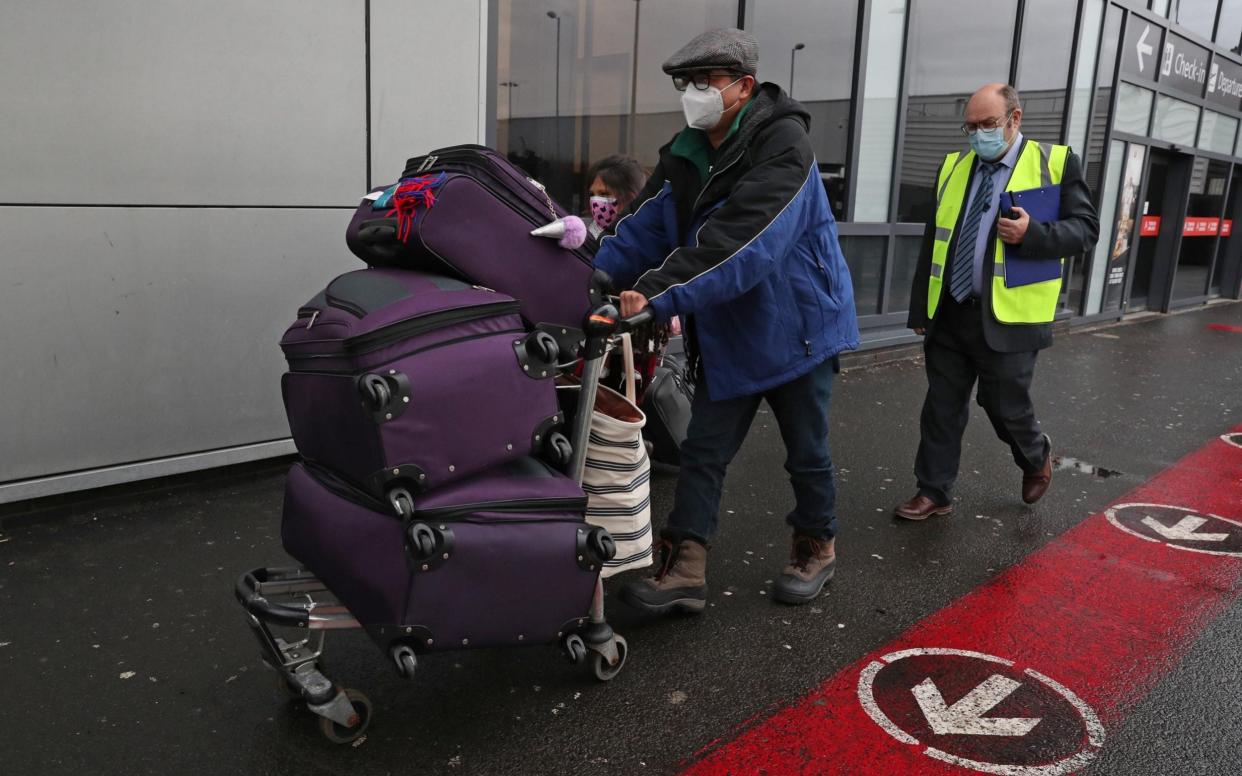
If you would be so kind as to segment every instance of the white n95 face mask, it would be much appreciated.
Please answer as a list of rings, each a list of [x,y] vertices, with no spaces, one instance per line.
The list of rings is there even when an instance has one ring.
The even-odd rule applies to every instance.
[[[724,111],[722,91],[713,86],[701,91],[690,85],[681,95],[681,101],[687,125],[695,129],[706,130],[713,128],[722,118]],[[724,88],[729,88],[743,78],[739,78]]]

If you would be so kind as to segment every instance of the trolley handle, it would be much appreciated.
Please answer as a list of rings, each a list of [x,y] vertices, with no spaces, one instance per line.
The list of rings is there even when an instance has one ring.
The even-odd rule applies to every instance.
[[[654,320],[654,309],[649,305],[639,312],[631,316],[622,318],[618,321],[616,333],[626,333],[631,332],[637,328],[649,323]]]

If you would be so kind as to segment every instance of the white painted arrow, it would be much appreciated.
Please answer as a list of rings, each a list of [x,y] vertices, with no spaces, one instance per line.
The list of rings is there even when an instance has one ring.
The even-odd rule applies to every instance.
[[[1221,542],[1229,538],[1229,533],[1194,533],[1208,521],[1204,518],[1193,515],[1186,515],[1173,526],[1166,526],[1150,516],[1144,517],[1141,523],[1168,540],[1177,541]]]
[[[953,734],[1021,737],[1025,735],[1041,722],[1041,718],[988,718],[983,716],[1020,686],[1019,682],[998,674],[994,674],[951,706],[947,706],[940,692],[930,677],[911,690],[935,735]]]
[[[1140,73],[1144,72],[1145,68],[1145,55],[1151,55],[1154,51],[1152,45],[1146,42],[1151,29],[1150,25],[1147,25],[1138,39],[1136,47],[1139,65]]]

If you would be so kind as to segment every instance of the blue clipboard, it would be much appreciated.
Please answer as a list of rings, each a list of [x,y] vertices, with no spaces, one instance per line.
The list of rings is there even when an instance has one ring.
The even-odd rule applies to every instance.
[[[1024,257],[1017,255],[1017,246],[1005,245],[1005,287],[1011,288],[1058,279],[1062,274],[1061,257]],[[1032,220],[1044,223],[1060,220],[1060,185],[1052,185],[1046,187],[1017,191],[1005,191],[1000,194],[1000,206],[1002,214],[1015,206],[1023,208]]]

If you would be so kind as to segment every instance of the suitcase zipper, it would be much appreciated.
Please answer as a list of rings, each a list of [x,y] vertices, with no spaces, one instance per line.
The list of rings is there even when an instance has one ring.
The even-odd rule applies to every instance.
[[[509,501],[483,502],[447,507],[419,510],[414,513],[414,518],[451,522],[478,512],[493,512],[519,514],[559,511],[584,511],[587,506],[587,498],[567,498],[530,499],[517,502]],[[389,505],[342,480],[325,467],[307,460],[304,466],[309,475],[326,489],[343,499],[375,511],[388,514],[396,511]]]
[[[586,497],[568,498],[528,499],[517,502],[509,501],[479,502],[454,506],[415,510],[415,517],[426,519],[449,521],[480,512],[493,512],[519,514],[553,511],[583,511],[587,505]]]
[[[304,355],[286,355],[286,359],[289,364],[291,372],[296,372],[300,374],[317,374],[330,375],[355,374],[365,370],[347,368],[334,370],[330,369],[299,368],[295,365],[306,361],[309,366],[313,366],[313,362],[318,359],[326,359],[339,358],[353,354],[345,354],[338,352]],[[406,358],[432,350],[484,338],[506,335],[524,335],[526,330],[519,328],[498,331],[481,333],[457,338],[392,356],[387,363]]]
[[[468,308],[425,314],[366,333],[345,339],[342,343],[343,350],[352,355],[366,353],[424,333],[450,325],[475,321],[507,314],[517,314],[521,306],[515,301],[507,301],[484,304]]]

